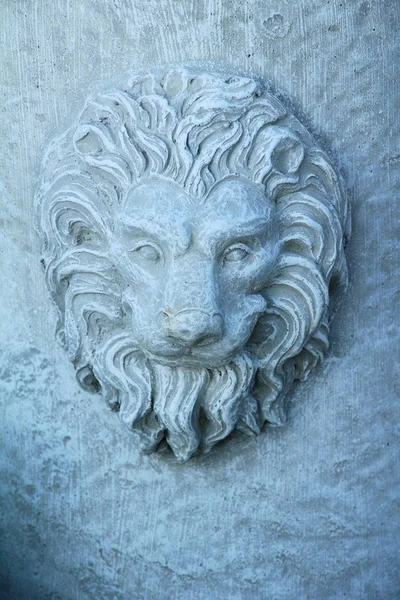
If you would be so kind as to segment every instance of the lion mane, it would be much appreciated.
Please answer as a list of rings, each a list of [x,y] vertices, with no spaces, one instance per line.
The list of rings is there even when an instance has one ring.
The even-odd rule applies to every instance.
[[[164,436],[179,459],[186,460],[200,447],[207,450],[235,427],[256,434],[265,422],[278,426],[285,421],[287,392],[294,380],[304,380],[328,350],[329,323],[348,279],[343,246],[349,235],[348,206],[341,182],[325,152],[320,149],[297,119],[259,82],[249,78],[176,69],[161,73],[142,73],[131,78],[126,85],[88,100],[74,125],[50,144],[45,156],[36,200],[38,229],[43,240],[42,260],[50,293],[58,311],[57,334],[75,367],[78,381],[86,390],[100,393],[112,409],[119,411],[122,421],[138,434],[144,451],[154,451]],[[240,359],[219,376],[218,400],[213,409],[212,392],[216,382],[207,368],[192,377],[178,367],[168,370],[176,387],[182,377],[186,377],[186,399],[190,398],[186,417],[178,401],[167,399],[171,383],[164,383],[166,367],[148,365],[139,348],[132,347],[123,296],[121,276],[110,260],[107,249],[116,211],[132,185],[156,174],[165,177],[200,199],[221,179],[238,175],[263,186],[266,194],[276,204],[281,250],[273,280],[262,293],[268,303],[265,313],[260,317]],[[211,426],[198,428],[194,419],[198,397],[203,396],[202,419]],[[176,402],[174,410],[166,410],[167,402]],[[241,399],[234,410],[232,398]]]

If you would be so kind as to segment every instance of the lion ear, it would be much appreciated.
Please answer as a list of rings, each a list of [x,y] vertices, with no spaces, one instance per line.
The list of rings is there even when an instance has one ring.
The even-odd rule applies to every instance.
[[[298,170],[304,158],[304,150],[303,145],[297,136],[293,135],[286,135],[280,139],[271,153],[271,163],[276,171],[284,175],[292,175]]]

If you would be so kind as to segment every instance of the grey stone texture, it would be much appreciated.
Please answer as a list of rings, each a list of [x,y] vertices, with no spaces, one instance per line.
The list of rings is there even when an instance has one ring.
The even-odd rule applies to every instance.
[[[238,0],[133,0],[51,0],[14,2],[3,0],[0,7],[1,70],[0,177],[2,195],[0,253],[1,424],[0,479],[0,599],[32,600],[181,600],[396,599],[400,585],[399,560],[399,386],[398,367],[399,231],[396,210],[399,187],[398,35],[400,6],[396,1]],[[206,456],[198,456],[182,466],[169,453],[142,456],[129,435],[98,398],[81,391],[54,335],[55,310],[50,306],[39,260],[40,244],[34,229],[33,200],[41,155],[49,140],[69,126],[88,95],[118,80],[121,73],[141,68],[192,61],[265,78],[280,92],[283,100],[329,153],[345,178],[353,214],[353,235],[347,251],[351,283],[333,327],[328,360],[292,393],[289,421],[284,428],[267,428],[254,440],[237,433]]]
[[[135,74],[125,89],[113,90],[88,101],[75,124],[47,148],[36,199],[38,229],[43,240],[41,261],[52,300],[58,308],[56,335],[66,350],[83,390],[100,394],[136,437],[136,442],[147,455],[168,444],[179,460],[186,461],[198,452],[207,452],[236,428],[249,435],[257,435],[264,424],[281,425],[286,421],[286,396],[294,380],[304,381],[329,348],[329,326],[334,308],[347,285],[347,270],[343,249],[351,231],[347,198],[328,157],[318,148],[298,121],[254,79],[176,69],[161,73]]]

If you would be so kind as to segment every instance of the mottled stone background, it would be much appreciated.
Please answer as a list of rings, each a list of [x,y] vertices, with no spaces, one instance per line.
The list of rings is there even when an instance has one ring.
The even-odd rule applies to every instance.
[[[392,599],[400,597],[399,538],[399,377],[394,373],[398,359],[399,246],[398,215],[400,149],[399,144],[399,39],[400,5],[397,0],[4,0],[0,2],[1,71],[0,136],[2,155],[0,181],[2,193],[0,255],[1,420],[0,599],[15,600],[205,600]],[[54,341],[55,310],[50,306],[39,262],[39,247],[33,225],[33,195],[41,153],[52,136],[69,125],[88,94],[118,79],[123,72],[146,66],[198,61],[261,76],[270,81],[331,154],[346,180],[353,211],[353,235],[348,251],[351,279],[348,294],[333,328],[332,349],[325,364],[293,392],[289,424],[283,429],[268,429],[254,441],[239,434],[209,455],[181,465],[168,455],[144,457],[137,452],[130,434],[97,398],[81,392],[63,352]]]

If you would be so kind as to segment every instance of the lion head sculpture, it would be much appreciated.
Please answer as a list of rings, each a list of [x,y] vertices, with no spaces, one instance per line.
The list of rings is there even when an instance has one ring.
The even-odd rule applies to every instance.
[[[331,162],[300,123],[259,82],[250,79],[176,69],[164,73],[135,75],[125,87],[89,99],[74,125],[52,143],[45,156],[37,200],[38,227],[43,239],[43,261],[47,283],[58,310],[57,334],[74,365],[79,383],[88,391],[98,392],[136,435],[144,452],[153,452],[164,438],[180,461],[189,459],[196,451],[207,451],[235,428],[256,435],[265,422],[279,426],[286,418],[285,396],[294,379],[304,380],[328,349],[329,324],[335,303],[347,283],[344,244],[348,231],[347,201]]]

